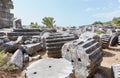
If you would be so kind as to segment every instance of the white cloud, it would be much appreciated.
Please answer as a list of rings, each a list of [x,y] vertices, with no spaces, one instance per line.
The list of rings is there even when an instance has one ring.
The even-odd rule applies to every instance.
[[[94,9],[92,8],[88,8],[84,10],[87,12],[92,11]]]
[[[102,9],[98,7],[96,8],[86,8],[85,10],[86,12],[98,10]]]
[[[114,17],[119,17],[120,15],[120,10],[117,10],[112,12],[100,13],[92,16],[95,18],[99,18],[112,19]]]

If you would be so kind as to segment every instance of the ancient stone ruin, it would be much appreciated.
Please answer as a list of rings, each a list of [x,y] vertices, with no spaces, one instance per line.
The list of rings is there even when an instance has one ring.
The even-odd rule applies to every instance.
[[[22,24],[21,19],[16,19],[16,21],[13,17],[15,16],[9,11],[14,8],[12,0],[0,0],[0,52],[3,52],[7,54],[2,58],[9,57],[6,55],[10,54],[9,59],[4,65],[6,65],[2,67],[8,68],[5,66],[16,66],[19,71],[24,73],[24,77],[20,77],[21,78],[32,78],[84,78],[110,78],[108,77],[102,77],[97,75],[99,75],[98,71],[100,67],[102,67],[101,63],[104,59],[105,54],[106,52],[103,52],[106,48],[108,50],[112,50],[111,47],[115,46],[120,45],[120,27],[114,26],[109,25],[111,24],[95,25],[86,25],[78,27],[72,26],[74,27],[63,27],[60,31],[60,29],[56,27],[52,28],[43,27],[35,28],[25,28]],[[112,66],[112,73],[114,78],[118,78],[120,74],[120,64],[116,64]],[[109,54],[107,51],[107,55],[114,57],[114,54],[110,53]],[[1,77],[1,69],[0,71],[0,78],[8,78],[6,77]],[[66,75],[62,77],[58,77],[62,75],[61,74]],[[114,61],[119,60],[116,57]],[[114,49],[116,53],[116,51],[118,50]],[[18,78],[17,76],[13,78]],[[57,62],[55,61],[53,60],[57,60]],[[118,51],[120,51],[119,48]],[[1,64],[1,59],[0,62]],[[0,69],[2,68],[1,66]]]
[[[10,9],[13,9],[14,8],[13,3],[11,0],[0,0],[0,28],[9,28],[13,26],[13,24],[12,19],[14,15],[11,13],[10,14]]]
[[[72,62],[74,70],[75,70],[75,75],[76,73],[77,78],[87,78],[91,76],[97,69],[100,65],[102,61],[103,52],[101,48],[101,47],[98,42],[97,42],[93,39],[89,39],[85,41],[77,40],[75,40],[67,43],[63,45],[62,50],[62,57],[70,61],[71,62]]]
[[[77,38],[74,34],[64,33],[51,33],[47,32],[45,33],[41,36],[41,40],[43,45],[43,48],[45,48],[48,55],[48,57],[60,58],[61,56],[61,49],[63,45],[67,42],[77,39]]]

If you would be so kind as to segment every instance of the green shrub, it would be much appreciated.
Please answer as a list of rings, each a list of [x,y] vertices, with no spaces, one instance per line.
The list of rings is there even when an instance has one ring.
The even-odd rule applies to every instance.
[[[4,52],[6,51],[1,51],[0,54],[0,67],[7,63],[10,58],[9,59],[10,55],[11,54]]]
[[[102,31],[96,31],[96,34],[101,35],[99,34],[104,34],[106,32]]]
[[[10,59],[11,58],[11,54],[7,52],[5,52],[4,50],[0,52],[0,70],[13,71],[19,70],[17,69],[19,68],[14,65],[8,64],[7,63]]]

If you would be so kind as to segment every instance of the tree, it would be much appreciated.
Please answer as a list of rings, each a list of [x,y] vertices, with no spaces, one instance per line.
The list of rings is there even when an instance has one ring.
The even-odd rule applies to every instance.
[[[39,26],[37,22],[33,23],[35,22],[31,22],[30,25],[32,28],[39,28]]]
[[[118,18],[114,17],[112,20],[113,24],[119,26],[120,26],[120,17],[116,17]]]
[[[42,20],[42,22],[46,27],[53,28],[54,26],[55,21],[53,17],[44,17]]]
[[[100,24],[102,25],[103,23],[100,21],[95,21],[93,24],[93,25]]]
[[[112,26],[112,21],[108,21],[103,23],[107,24],[111,24]]]

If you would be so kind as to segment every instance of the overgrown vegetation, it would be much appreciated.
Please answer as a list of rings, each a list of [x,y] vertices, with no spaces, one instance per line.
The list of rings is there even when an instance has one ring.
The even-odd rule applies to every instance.
[[[95,21],[93,24],[93,25],[100,24],[102,25],[103,23],[100,21]]]
[[[3,51],[0,52],[0,67],[6,64],[10,58],[11,55],[3,50]]]
[[[13,71],[15,71],[19,69],[14,65],[7,64],[10,59],[12,55],[12,54],[9,53],[4,51],[3,49],[0,53],[0,70]]]
[[[120,17],[114,17],[112,21],[113,24],[117,26],[120,26]]]
[[[53,17],[44,17],[42,20],[42,23],[47,27],[52,28],[56,25],[54,25],[56,21],[55,21]]]
[[[30,25],[32,28],[39,28],[40,27],[37,22],[33,23],[35,22],[31,22]]]
[[[100,31],[96,31],[96,34],[100,35],[101,34],[105,34],[105,32],[103,31],[98,30]]]
[[[99,24],[103,25],[104,24],[110,24],[114,26],[120,26],[120,17],[115,17],[110,21],[105,22],[97,21],[96,21],[92,24],[94,25]]]
[[[11,64],[10,65],[8,64],[4,66],[4,70],[9,71],[16,71],[20,69],[16,66]]]

